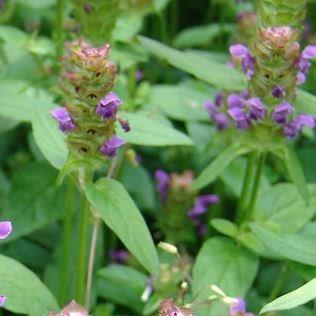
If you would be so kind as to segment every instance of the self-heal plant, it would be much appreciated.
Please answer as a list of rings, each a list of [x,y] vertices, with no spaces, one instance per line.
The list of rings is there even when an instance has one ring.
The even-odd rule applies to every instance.
[[[126,143],[115,135],[115,125],[118,121],[125,131],[129,131],[130,129],[128,122],[118,117],[117,113],[119,106],[123,103],[115,93],[111,91],[113,87],[116,74],[116,69],[113,63],[108,60],[109,46],[110,45],[106,44],[98,48],[93,47],[89,43],[82,40],[78,40],[67,45],[67,54],[64,58],[63,65],[63,72],[60,79],[60,86],[64,93],[66,102],[64,107],[58,107],[51,112],[53,117],[58,121],[60,129],[67,135],[66,139],[70,153],[68,159],[68,163],[65,168],[74,163],[78,165],[82,164],[86,168],[93,170],[106,162],[107,158],[112,158],[117,154],[117,150]]]

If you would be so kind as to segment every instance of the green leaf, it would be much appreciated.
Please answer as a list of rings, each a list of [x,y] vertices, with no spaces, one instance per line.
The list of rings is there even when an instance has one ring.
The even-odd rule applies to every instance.
[[[196,90],[196,89],[183,85],[173,86],[175,85],[156,85],[151,88],[148,101],[150,109],[154,108],[154,110],[160,111],[171,119],[189,121],[209,121],[209,117],[207,112],[204,108],[203,103],[208,99],[212,99],[213,95],[209,93],[204,93]]]
[[[35,141],[41,151],[45,157],[55,168],[60,169],[63,167],[67,160],[68,152],[64,134],[59,130],[58,125],[54,119],[51,116],[48,110],[34,109],[33,114],[32,121],[33,133]]]
[[[309,185],[310,193],[310,203],[307,205],[297,191],[296,187],[291,183],[280,183],[261,192],[258,198],[254,214],[254,219],[263,226],[276,232],[295,233],[310,221],[315,213],[316,203],[316,185]]]
[[[174,45],[178,48],[190,48],[196,46],[206,46],[210,45],[213,40],[218,36],[225,34],[234,32],[234,24],[228,23],[213,23],[209,25],[197,26],[191,27],[180,32],[177,36],[174,41]]]
[[[211,220],[211,224],[217,231],[222,233],[232,238],[235,238],[238,234],[238,229],[236,225],[232,222],[228,220],[219,218],[216,218]]]
[[[29,37],[26,33],[15,27],[7,25],[1,25],[0,28],[0,39],[7,43],[14,45],[16,47],[25,47],[29,39]]]
[[[31,88],[27,83],[20,81],[13,80],[5,81],[1,80],[0,83],[0,93],[1,97],[0,104],[0,115],[10,119],[14,119],[20,121],[31,121],[32,117],[33,110],[35,109],[50,110],[54,105],[52,101],[52,97],[43,90]]]
[[[164,59],[173,66],[189,73],[200,79],[218,87],[230,90],[241,90],[246,88],[247,84],[247,80],[245,75],[235,69],[226,66],[211,60],[207,60],[204,58],[200,58],[194,54],[179,51],[168,47],[156,41],[140,36],[139,39],[140,43],[150,52],[160,58]]]
[[[309,203],[309,193],[307,185],[303,171],[299,161],[294,150],[290,147],[285,148],[285,164],[288,172],[293,182],[296,186],[298,191],[307,204]]]
[[[131,128],[131,132],[125,133],[118,125],[117,130],[118,136],[122,138],[129,143],[138,145],[157,146],[182,145],[193,145],[193,141],[185,134],[165,124],[158,120],[144,115],[145,114],[135,113],[120,112],[121,117],[128,120]]]
[[[59,309],[58,305],[56,300],[50,292],[34,273],[18,262],[8,257],[0,255],[0,273],[1,295],[5,295],[7,299],[5,304],[5,308],[14,313],[21,314],[26,314],[30,316],[41,316],[48,315],[48,313]]]
[[[13,175],[13,180],[9,198],[9,205],[2,215],[7,220],[11,220],[14,224],[14,229],[10,237],[2,242],[6,242],[28,234],[45,226],[53,222],[62,217],[64,206],[64,193],[63,187],[56,187],[57,172],[46,164],[40,163],[30,163],[17,170]]]
[[[258,225],[252,224],[251,227],[256,236],[269,248],[277,252],[284,257],[289,259],[295,261],[306,264],[316,266],[316,253],[315,244],[314,240],[308,239],[302,236],[298,235],[279,234],[269,231]]]
[[[158,257],[152,238],[145,222],[141,214],[125,189],[119,182],[111,179],[101,179],[94,184],[90,183],[87,187],[86,193],[88,200],[103,220],[117,235],[126,247],[143,266],[151,273],[155,275],[159,274],[159,262]]]
[[[314,279],[295,290],[291,292],[280,297],[264,306],[260,312],[260,315],[269,312],[285,310],[291,309],[297,307],[306,303],[316,298],[316,277]]]
[[[224,291],[228,295],[234,297],[244,297],[251,285],[256,275],[258,267],[258,258],[254,255],[227,238],[215,237],[206,241],[203,245],[197,257],[193,270],[193,294],[197,302],[201,302],[213,293],[208,289],[212,284],[216,285]],[[225,306],[220,302],[216,302],[209,306],[200,305],[195,311],[199,316],[225,315]]]
[[[111,265],[98,271],[98,290],[99,296],[106,299],[116,303],[127,307],[136,312],[137,314],[141,314],[144,304],[141,300],[141,296],[146,286],[148,277],[144,274],[138,271],[131,267],[120,265]]]
[[[306,113],[316,115],[316,96],[313,95],[305,91],[298,89],[297,92],[297,96],[295,102],[295,109],[296,113]]]
[[[206,186],[215,180],[225,169],[236,157],[243,154],[247,152],[247,149],[241,148],[239,144],[234,143],[229,146],[224,150],[206,167],[192,184],[191,188],[194,190],[198,190]]]

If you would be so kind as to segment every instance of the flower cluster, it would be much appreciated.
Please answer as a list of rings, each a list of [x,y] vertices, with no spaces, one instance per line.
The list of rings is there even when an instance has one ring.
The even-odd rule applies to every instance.
[[[213,194],[207,195],[201,195],[199,196],[195,193],[189,193],[189,187],[193,180],[193,173],[190,171],[185,171],[182,175],[175,173],[169,174],[162,170],[157,170],[155,174],[157,185],[156,187],[161,199],[164,203],[166,205],[173,203],[181,204],[182,208],[179,209],[186,211],[186,215],[197,228],[200,236],[204,236],[206,233],[206,227],[201,218],[205,214],[206,214],[210,205],[215,204],[219,202],[219,197]],[[180,197],[184,195],[189,199],[183,202]],[[171,209],[175,209],[174,204]]]
[[[311,128],[315,128],[315,119],[312,115],[306,114],[299,114],[293,120],[289,119],[293,116],[294,108],[289,102],[282,101],[271,110],[268,109],[258,97],[250,98],[246,90],[244,92],[231,94],[226,98],[219,92],[215,97],[214,102],[208,101],[205,102],[205,107],[218,130],[222,130],[231,126],[234,121],[237,129],[242,130],[246,130],[250,128],[251,124],[261,121],[267,118],[271,119],[285,136],[289,138],[296,137],[304,126]],[[275,98],[281,98],[284,94],[284,90],[281,86],[277,86],[271,91]]]
[[[107,60],[110,48],[107,43],[101,47],[97,48],[82,40],[68,43],[67,48],[68,52],[63,61],[63,72],[60,79],[60,87],[64,92],[66,103],[64,107],[55,108],[51,113],[54,119],[58,121],[60,129],[67,135],[67,142],[72,156],[101,158],[108,157],[114,157],[121,146],[125,144],[124,140],[118,138],[115,134],[115,123],[118,121],[125,132],[130,130],[128,122],[118,117],[118,108],[123,103],[115,93],[111,91],[113,87],[116,74],[116,69],[113,63]]]
[[[162,301],[160,308],[159,315],[164,316],[180,316],[193,315],[193,311],[189,308],[178,307],[174,302],[172,299]]]
[[[7,221],[2,221],[4,222],[0,222],[0,240],[6,239],[11,233],[12,231],[12,226],[11,222]],[[6,297],[2,295],[0,295],[0,306],[1,308],[4,304],[6,300]]]

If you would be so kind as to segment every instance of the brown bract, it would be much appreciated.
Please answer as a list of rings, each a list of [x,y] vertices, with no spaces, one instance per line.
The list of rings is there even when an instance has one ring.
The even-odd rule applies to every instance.
[[[175,305],[174,301],[172,299],[168,299],[163,301],[160,306],[160,310],[159,312],[160,316],[192,316],[194,315],[192,309],[188,308],[181,308]]]
[[[82,306],[75,301],[73,300],[61,310],[60,313],[54,312],[52,312],[48,315],[51,316],[87,316],[89,315],[87,310]]]

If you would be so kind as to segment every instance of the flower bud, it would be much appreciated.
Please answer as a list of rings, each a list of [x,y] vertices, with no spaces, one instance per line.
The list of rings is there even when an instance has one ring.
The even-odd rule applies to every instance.
[[[173,254],[178,254],[178,248],[173,245],[169,243],[165,242],[160,242],[158,243],[158,247],[159,247],[166,252]]]

